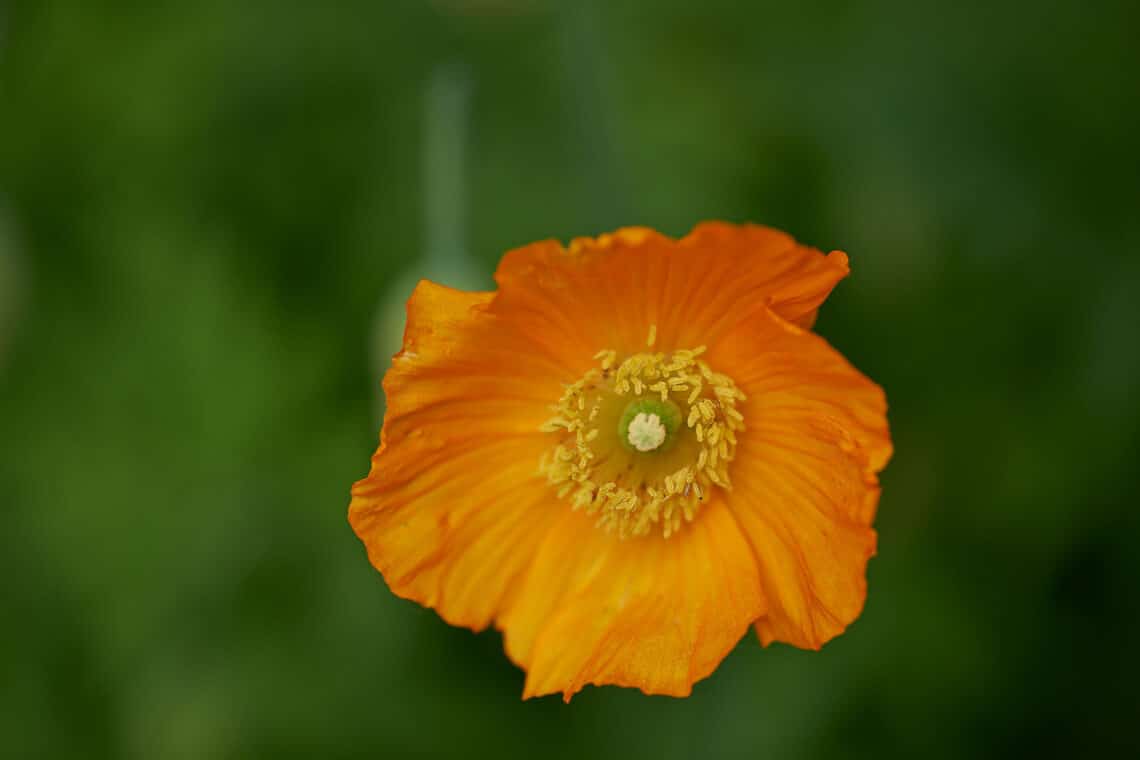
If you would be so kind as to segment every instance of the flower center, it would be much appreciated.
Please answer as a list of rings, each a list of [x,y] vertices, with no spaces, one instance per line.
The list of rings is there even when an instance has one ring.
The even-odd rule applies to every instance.
[[[681,413],[679,407],[669,399],[663,400],[654,397],[637,399],[627,403],[618,426],[618,436],[622,442],[640,452],[648,452],[668,448],[675,440],[675,434],[681,426]]]
[[[693,519],[714,488],[731,488],[728,467],[735,453],[737,432],[743,429],[744,419],[735,406],[744,396],[729,377],[716,373],[700,358],[703,347],[669,353],[636,353],[619,360],[615,350],[602,350],[595,357],[600,363],[567,388],[542,429],[558,438],[542,463],[542,472],[574,508],[598,515],[598,525],[623,537],[643,535],[659,524],[666,538]]]
[[[658,415],[654,414],[639,413],[631,422],[627,429],[627,441],[639,451],[644,452],[655,450],[663,443],[667,435],[665,427]]]

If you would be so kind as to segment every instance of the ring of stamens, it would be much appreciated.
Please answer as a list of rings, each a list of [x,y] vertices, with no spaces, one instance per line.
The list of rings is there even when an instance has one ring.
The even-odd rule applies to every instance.
[[[657,524],[667,538],[694,518],[715,487],[730,489],[729,465],[735,454],[738,432],[744,429],[744,419],[736,404],[746,398],[729,377],[713,371],[701,358],[705,346],[689,350],[635,353],[619,360],[616,350],[604,349],[594,356],[599,363],[566,389],[541,429],[559,437],[540,467],[560,497],[568,499],[573,507],[598,516],[599,526],[624,538],[646,534]],[[650,329],[650,347],[656,332]]]

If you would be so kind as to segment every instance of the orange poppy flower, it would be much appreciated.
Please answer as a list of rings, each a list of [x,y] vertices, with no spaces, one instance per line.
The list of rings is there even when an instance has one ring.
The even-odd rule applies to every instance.
[[[404,345],[383,381],[388,407],[370,473],[353,487],[348,519],[393,592],[436,610],[448,623],[481,631],[492,623],[503,632],[506,652],[527,673],[523,698],[561,692],[567,701],[586,684],[632,686],[653,694],[687,696],[753,625],[765,646],[774,640],[816,650],[860,615],[866,594],[865,568],[877,545],[872,523],[880,492],[877,477],[892,453],[883,391],[810,330],[818,307],[849,268],[844,252],[820,253],[769,227],[704,223],[678,241],[640,227],[570,243],[540,242],[507,253],[496,272],[498,291],[469,293],[422,281],[410,298]]]

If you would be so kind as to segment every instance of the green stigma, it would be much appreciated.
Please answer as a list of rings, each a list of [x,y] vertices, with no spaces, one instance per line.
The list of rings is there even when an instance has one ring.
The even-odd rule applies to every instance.
[[[618,427],[618,437],[627,449],[643,453],[665,450],[670,447],[675,439],[675,434],[682,424],[682,416],[679,407],[670,400],[661,400],[657,398],[640,398],[630,402],[622,413]]]

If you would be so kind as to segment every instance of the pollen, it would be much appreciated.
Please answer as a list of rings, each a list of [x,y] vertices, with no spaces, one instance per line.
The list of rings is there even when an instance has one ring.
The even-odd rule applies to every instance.
[[[598,363],[564,391],[541,429],[555,439],[539,467],[555,491],[573,507],[596,516],[598,526],[623,538],[644,535],[659,529],[666,538],[694,519],[716,488],[731,489],[730,468],[735,453],[737,433],[744,429],[744,417],[736,405],[746,397],[728,376],[715,372],[702,358],[705,346],[668,352],[643,352],[622,356],[608,348],[593,356]],[[650,347],[656,342],[656,327],[651,325],[647,342]]]

